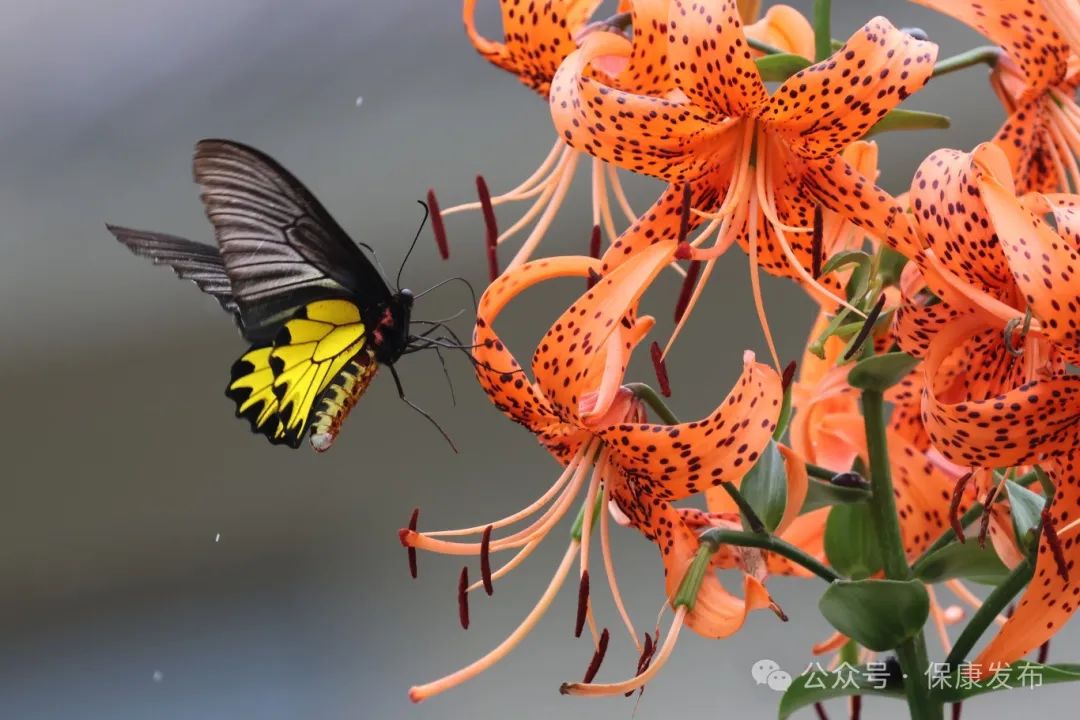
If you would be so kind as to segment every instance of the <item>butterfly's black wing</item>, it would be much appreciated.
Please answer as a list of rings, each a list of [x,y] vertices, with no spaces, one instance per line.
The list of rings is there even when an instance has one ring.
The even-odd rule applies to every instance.
[[[390,303],[391,289],[370,260],[299,180],[266,154],[237,142],[209,139],[197,143],[194,158],[194,177],[202,187],[202,197],[208,217],[214,227],[221,255],[247,338],[255,340],[267,337],[301,306],[315,300],[346,296],[356,299],[363,311],[371,312]]]
[[[135,254],[149,258],[154,264],[170,266],[179,278],[192,280],[201,290],[214,297],[226,311],[232,313],[240,325],[240,311],[234,298],[223,258],[216,247],[165,234],[106,224],[108,230]]]

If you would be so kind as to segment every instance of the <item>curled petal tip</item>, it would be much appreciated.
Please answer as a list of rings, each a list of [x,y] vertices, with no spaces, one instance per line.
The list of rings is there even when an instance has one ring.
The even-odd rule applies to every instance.
[[[755,353],[751,350],[745,350],[743,356],[743,360],[744,366],[751,365],[756,361],[756,357]]]

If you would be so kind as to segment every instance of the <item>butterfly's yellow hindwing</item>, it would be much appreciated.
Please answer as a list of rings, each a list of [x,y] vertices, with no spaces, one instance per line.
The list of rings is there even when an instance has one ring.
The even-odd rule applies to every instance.
[[[237,403],[237,414],[250,420],[253,430],[267,436],[273,442],[298,447],[309,424],[315,402],[352,359],[365,349],[367,336],[358,306],[347,300],[323,300],[308,304],[282,326],[271,346],[252,349],[238,360],[233,369],[233,379],[226,393]]]

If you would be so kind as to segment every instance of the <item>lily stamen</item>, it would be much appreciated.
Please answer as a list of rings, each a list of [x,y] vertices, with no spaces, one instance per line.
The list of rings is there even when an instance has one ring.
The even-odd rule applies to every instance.
[[[683,626],[687,611],[686,606],[680,606],[676,612],[670,629],[659,650],[644,669],[633,677],[617,683],[564,683],[560,688],[560,694],[592,697],[616,695],[634,691],[643,686],[656,676],[669,659],[678,639],[679,633]]]
[[[566,552],[551,581],[539,600],[519,626],[501,643],[494,649],[471,664],[453,673],[433,682],[413,687],[409,690],[409,697],[412,702],[419,703],[467,681],[478,675],[498,662],[512,651],[531,631],[546,612],[563,584],[577,554],[577,541],[571,541]]]

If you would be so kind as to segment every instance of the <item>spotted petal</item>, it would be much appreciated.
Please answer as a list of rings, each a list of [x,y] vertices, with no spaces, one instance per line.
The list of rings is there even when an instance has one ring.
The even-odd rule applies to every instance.
[[[582,28],[602,0],[555,0],[526,8],[517,0],[500,0],[504,39],[501,43],[481,36],[475,25],[475,0],[463,0],[463,18],[467,35],[478,52],[493,64],[517,76],[519,80],[542,96],[547,95],[551,80],[563,59],[575,49],[573,34]]]
[[[576,257],[558,257],[530,262],[507,271],[489,286],[479,302],[473,337],[475,369],[479,383],[491,402],[509,417],[534,432],[540,432],[559,420],[546,398],[532,383],[514,356],[495,332],[493,325],[500,312],[511,300],[533,285],[557,277],[588,276],[589,270],[598,268],[598,263],[590,258]]]
[[[653,279],[671,260],[673,247],[656,245],[635,256],[605,276],[565,311],[546,333],[534,353],[532,367],[536,381],[556,414],[570,422],[579,422],[579,404],[587,393],[598,391],[609,372],[620,373],[615,386],[621,385],[621,371],[607,367],[605,356],[609,339],[622,343],[632,339],[624,335],[618,328],[632,329],[622,324],[624,320],[632,326],[634,322],[628,316]],[[596,408],[595,413],[602,416],[605,408]],[[632,337],[635,343],[641,336]]]
[[[588,71],[592,61],[598,58],[628,52],[625,39],[606,32],[594,32],[585,38],[579,50],[569,56],[559,69],[552,84],[550,103],[553,121],[559,133],[571,147],[630,171],[674,182],[701,176],[718,157],[731,157],[741,139],[740,133],[731,131],[735,122],[717,123],[702,109],[684,100],[628,92],[614,87]]]
[[[634,424],[626,423],[598,429],[597,433],[611,450],[611,461],[636,478],[643,489],[652,496],[665,500],[684,498],[729,480],[737,483],[752,466],[769,440],[775,427],[783,394],[779,376],[769,367],[754,361],[752,353],[747,353],[742,375],[724,402],[708,417],[703,420],[675,425]]]
[[[876,17],[861,28],[831,57],[797,73],[785,81],[762,108],[760,116],[762,121],[785,138],[793,149],[808,157],[824,157],[835,154],[862,136],[892,109],[923,86],[929,80],[937,54],[937,46],[929,42],[917,40],[882,17]]]
[[[1060,630],[1076,611],[1080,594],[1080,544],[1076,525],[1069,529],[1069,523],[1075,521],[1080,503],[1080,470],[1076,451],[1071,451],[1066,455],[1046,463],[1045,468],[1056,486],[1057,492],[1051,507],[1051,517],[1058,531],[1068,572],[1068,580],[1059,575],[1058,565],[1045,534],[1040,541],[1034,576],[1021,598],[1014,613],[974,662],[984,668],[996,663],[1010,663],[1021,658],[1044,643]]]
[[[1014,0],[981,0],[974,2],[951,0],[913,0],[917,3],[951,16],[973,28],[1003,48],[1018,67],[1025,80],[1027,89],[1021,103],[1045,92],[1047,88],[1059,84],[1066,74],[1069,46],[1038,2],[1028,2],[1021,5]]]
[[[744,117],[750,115],[766,98],[766,90],[754,61],[754,57],[745,37],[736,0],[673,0],[669,18],[670,60],[675,70],[676,83],[690,100],[719,117]]]
[[[927,383],[924,389],[923,418],[932,442],[948,460],[963,467],[1006,467],[1030,463],[1045,455],[1061,455],[1080,444],[1080,376],[1058,374],[1046,379],[1034,380],[987,397],[978,393],[960,393],[958,397],[942,397],[934,383]],[[960,347],[963,354],[971,353],[963,342],[977,333],[982,326],[976,319],[964,319],[940,333],[932,345],[924,363],[926,377],[935,379],[943,364]],[[986,384],[985,391],[1001,384],[994,382]]]
[[[1080,358],[1080,248],[1075,233],[1069,233],[1069,218],[1075,214],[1070,208],[1061,207],[1055,215],[1064,219],[1064,232],[1059,234],[1030,212],[1007,190],[994,180],[987,179],[979,186],[1014,279],[1027,306],[1041,322],[1043,334],[1072,359]],[[1055,209],[1043,202],[1040,211],[1049,212]]]
[[[616,473],[619,479],[611,478],[613,500],[634,527],[659,547],[664,567],[666,593],[669,599],[674,598],[699,546],[699,541],[680,513],[668,501],[655,497],[640,476],[620,472]],[[686,623],[704,637],[721,638],[730,636],[741,627],[750,611],[770,606],[771,599],[761,582],[749,575],[744,575],[742,599],[729,594],[721,584],[714,573],[708,572],[703,580],[692,612],[688,613]]]

